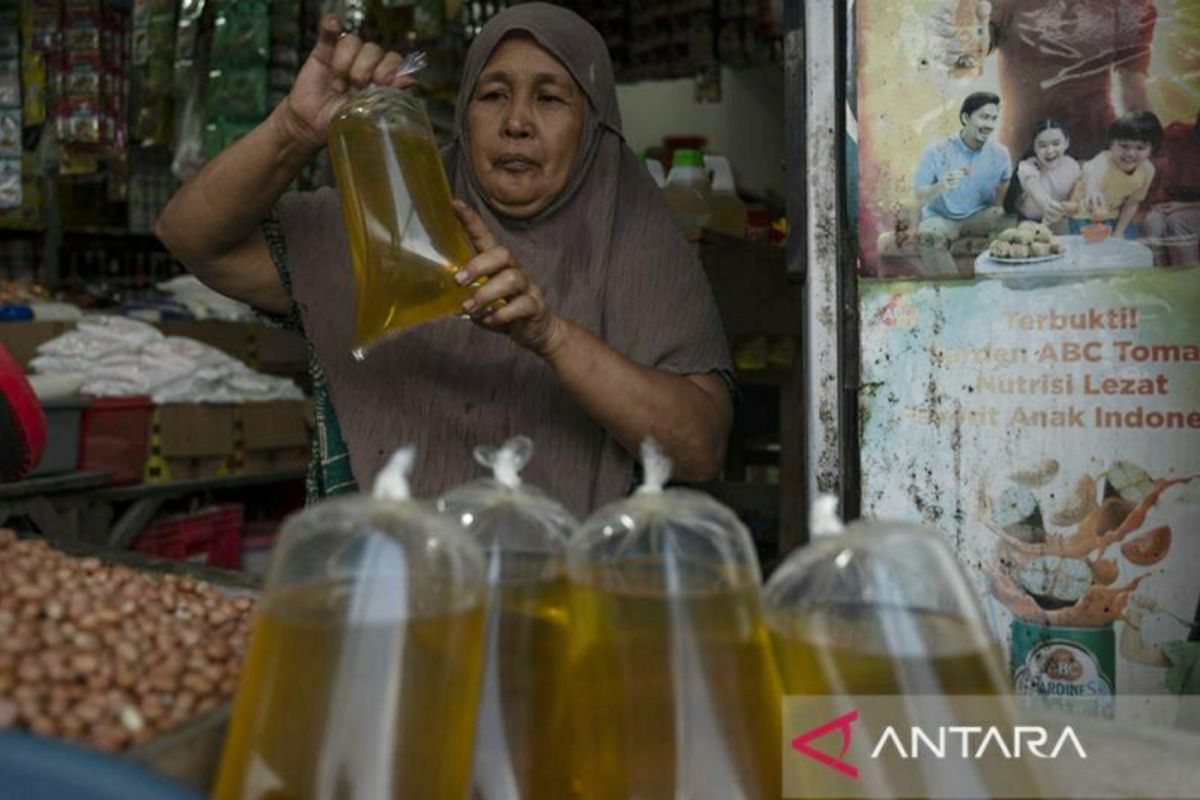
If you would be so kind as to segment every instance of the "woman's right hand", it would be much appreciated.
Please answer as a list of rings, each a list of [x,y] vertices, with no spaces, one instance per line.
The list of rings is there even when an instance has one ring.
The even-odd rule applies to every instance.
[[[335,14],[327,14],[320,20],[318,42],[299,72],[291,90],[280,109],[284,133],[308,145],[319,148],[325,146],[330,125],[336,113],[353,92],[373,83],[405,89],[417,84],[414,75],[397,76],[404,57],[394,51],[385,51],[378,45],[369,42],[365,43],[356,34],[343,32]]]

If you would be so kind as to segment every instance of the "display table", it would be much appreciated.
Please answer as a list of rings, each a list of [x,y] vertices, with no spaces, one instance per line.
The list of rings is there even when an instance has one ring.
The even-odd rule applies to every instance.
[[[111,476],[104,473],[85,472],[40,478],[0,485],[0,525],[16,517],[27,517],[40,534],[54,541],[81,540],[118,549],[126,549],[152,519],[166,501],[198,493],[242,488],[302,480],[306,471],[303,467],[258,474],[229,476],[157,483],[111,486]]]
[[[10,519],[25,517],[49,538],[78,538],[78,529],[86,504],[84,498],[88,491],[111,484],[111,474],[100,472],[73,472],[0,484],[0,528]]]

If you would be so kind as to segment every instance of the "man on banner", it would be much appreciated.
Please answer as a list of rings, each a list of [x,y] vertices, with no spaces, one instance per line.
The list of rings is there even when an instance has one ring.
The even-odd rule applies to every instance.
[[[1013,219],[1005,215],[1003,204],[1012,170],[1009,152],[993,140],[992,135],[1000,117],[1000,97],[990,92],[977,92],[966,96],[960,108],[959,119],[961,127],[960,133],[929,145],[919,159],[912,186],[917,200],[922,208],[918,236],[922,258],[928,273],[939,276],[957,276],[958,270],[950,248],[954,242],[965,236],[989,238],[996,232],[1014,223]]]

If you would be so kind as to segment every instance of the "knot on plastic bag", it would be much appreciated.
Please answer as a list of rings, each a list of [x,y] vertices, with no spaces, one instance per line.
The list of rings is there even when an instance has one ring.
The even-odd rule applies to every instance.
[[[641,458],[644,476],[642,484],[637,493],[657,493],[662,492],[664,486],[671,476],[672,462],[655,440],[650,437],[646,437],[641,444]]]
[[[844,530],[844,526],[837,512],[838,499],[834,496],[829,494],[821,494],[816,497],[811,507],[809,520],[811,536],[825,536],[841,534]]]
[[[479,445],[473,451],[476,461],[482,465],[491,469],[495,480],[506,488],[515,489],[521,485],[519,473],[529,461],[533,452],[533,443],[529,437],[521,435],[511,438],[498,447],[491,445]]]
[[[373,487],[372,495],[375,499],[399,501],[406,501],[410,499],[411,495],[407,476],[411,469],[415,456],[415,447],[407,446],[399,449],[393,454],[384,468],[377,474]]]

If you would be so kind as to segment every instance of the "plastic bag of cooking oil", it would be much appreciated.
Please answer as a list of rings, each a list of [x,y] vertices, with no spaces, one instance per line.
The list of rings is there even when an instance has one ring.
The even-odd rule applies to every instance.
[[[568,551],[568,570],[573,598],[571,627],[574,670],[570,690],[573,729],[586,737],[571,744],[571,778],[582,797],[725,798],[760,800],[780,798],[779,687],[760,610],[760,570],[749,531],[731,510],[704,494],[692,490],[664,489],[671,463],[649,442],[642,450],[645,482],[632,497],[598,509],[573,536]]]
[[[774,572],[764,591],[764,612],[785,696],[791,698],[784,714],[784,730],[804,733],[815,719],[838,719],[852,708],[866,730],[905,729],[925,723],[935,736],[938,726],[996,725],[1009,739],[1019,711],[1007,696],[1009,683],[997,643],[992,639],[975,592],[953,553],[934,531],[904,522],[872,520],[842,525],[834,512],[836,500],[826,495],[815,503],[810,523],[811,543],[791,554]],[[871,744],[845,737],[842,761],[861,765],[858,785],[866,797],[1056,796],[1041,789],[1046,778],[1027,767],[1030,759],[986,758],[934,765],[930,770],[913,769],[911,759],[869,756]],[[812,759],[799,758],[786,761],[786,779],[807,787],[808,796],[836,796],[841,774]]]
[[[906,523],[890,521],[858,521],[843,528],[832,511],[833,498],[823,498],[814,506],[811,543],[795,552],[776,569],[765,591],[766,612],[786,689],[795,695],[843,690],[854,693],[939,693],[988,694],[1003,690],[1007,680],[976,596],[953,554],[933,531]]]
[[[457,520],[485,550],[489,590],[485,626],[485,657],[475,744],[474,793],[475,800],[512,800],[569,797],[566,769],[565,680],[568,668],[568,587],[566,575],[566,545],[578,523],[562,505],[537,488],[522,483],[519,473],[533,454],[532,442],[524,436],[511,439],[499,447],[482,446],[475,449],[476,460],[493,471],[493,478],[478,480],[453,489],[438,500],[438,510]]]
[[[409,497],[406,477],[413,450],[399,451],[377,480],[373,495],[335,499],[307,509],[285,522],[268,572],[214,793],[221,800],[279,797],[331,798],[336,797],[465,797],[468,791],[483,637],[484,559],[479,545],[450,520]]]
[[[459,287],[453,275],[475,255],[472,245],[452,208],[450,189],[430,123],[420,101],[411,93],[384,87],[371,87],[344,105],[330,126],[329,145],[354,268],[356,287],[355,355],[361,357],[369,346],[389,334],[461,311],[461,304],[474,292],[474,287]]]

